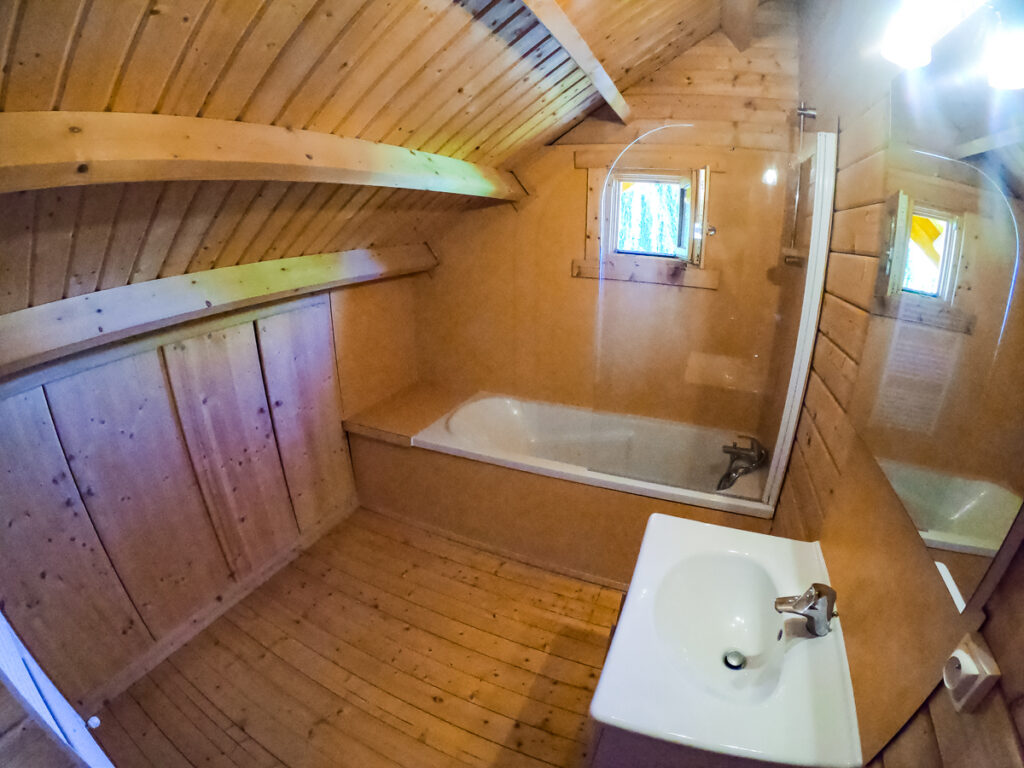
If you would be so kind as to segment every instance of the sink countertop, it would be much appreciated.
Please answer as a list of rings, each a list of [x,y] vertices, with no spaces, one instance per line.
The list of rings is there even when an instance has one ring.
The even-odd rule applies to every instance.
[[[666,741],[719,753],[797,765],[830,766],[861,766],[861,754],[854,702],[840,619],[832,619],[832,633],[822,638],[808,636],[803,617],[775,614],[774,597],[801,594],[813,583],[830,581],[818,544],[789,540],[657,514],[650,517],[623,610],[590,708],[597,722]],[[732,671],[722,661],[728,650],[740,650],[748,659],[746,668]],[[837,609],[841,611],[844,595],[838,595]]]

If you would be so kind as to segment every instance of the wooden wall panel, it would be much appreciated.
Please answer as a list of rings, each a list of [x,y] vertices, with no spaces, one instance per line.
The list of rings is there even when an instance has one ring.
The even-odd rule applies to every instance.
[[[475,542],[531,564],[623,587],[632,573],[646,521],[652,513],[662,513],[759,532],[767,532],[769,520],[674,503],[520,471],[422,449],[404,447],[350,433],[356,481],[362,504],[370,509],[390,513]]]
[[[28,2],[21,8],[14,38],[4,74],[5,87],[3,106],[4,111],[52,110],[58,102],[62,82],[86,0],[58,0],[54,2]]]
[[[37,192],[21,192],[1,197],[3,214],[0,218],[0,299],[0,314],[27,308],[30,303],[30,276],[33,250],[34,228],[33,223]]]
[[[186,623],[193,614],[212,602],[229,583],[229,572],[191,467],[170,397],[159,353],[154,351],[118,360],[48,384],[45,389],[68,462],[89,515],[121,579],[150,631],[158,638]]]
[[[357,413],[414,383],[418,378],[415,283],[413,277],[331,292],[331,307],[337,353],[338,373],[342,396],[343,412],[346,417]]]
[[[170,344],[163,349],[176,404],[191,459],[215,527],[233,573],[243,576],[296,542],[298,531],[275,441],[254,332],[252,324],[242,324]]]
[[[65,295],[66,280],[82,192],[79,188],[44,189],[37,193],[34,223],[35,234],[33,243],[30,304],[35,305],[57,300]]]
[[[97,290],[104,259],[108,252],[112,231],[124,188],[124,184],[111,184],[94,187],[83,194],[81,206],[75,226],[66,287],[63,294],[68,298]]]
[[[37,388],[0,402],[0,528],[3,532],[4,553],[0,561],[0,598],[5,614],[42,667],[73,703],[149,647],[152,639],[120,583],[82,503],[60,445],[42,389]]]
[[[311,305],[260,319],[256,325],[271,414],[289,491],[300,531],[306,533],[342,519],[358,505],[347,444],[342,426],[342,409],[338,381],[329,301],[324,296]]]
[[[22,722],[4,734],[0,734],[0,765],[22,768],[81,768],[84,764],[56,741],[56,737],[52,736],[31,719]]]

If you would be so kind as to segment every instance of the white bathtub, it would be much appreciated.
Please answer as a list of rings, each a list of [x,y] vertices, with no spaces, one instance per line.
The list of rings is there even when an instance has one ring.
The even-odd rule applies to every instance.
[[[944,474],[934,470],[881,458],[879,463],[929,547],[994,557],[1022,505],[1022,497],[994,483]]]
[[[771,517],[772,509],[761,501],[768,466],[739,478],[731,489],[721,493],[714,490],[730,459],[720,448],[738,439],[736,432],[648,418],[602,412],[481,392],[412,437],[414,446],[548,476],[646,496],[761,517]]]

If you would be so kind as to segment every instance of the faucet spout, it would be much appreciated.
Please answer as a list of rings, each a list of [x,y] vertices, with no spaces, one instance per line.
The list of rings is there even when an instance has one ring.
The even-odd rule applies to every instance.
[[[837,592],[827,584],[815,583],[802,595],[777,598],[774,602],[774,609],[780,613],[791,613],[805,618],[808,631],[815,636],[826,636],[831,630],[830,622],[832,618],[838,615],[835,609]]]

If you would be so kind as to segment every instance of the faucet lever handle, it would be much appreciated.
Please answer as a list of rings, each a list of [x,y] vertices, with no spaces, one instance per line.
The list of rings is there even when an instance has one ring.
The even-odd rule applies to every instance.
[[[826,614],[830,619],[835,613],[835,604],[837,596],[836,590],[829,585],[821,583],[813,583],[809,591],[814,590],[814,599],[817,600],[824,598],[826,601]]]

